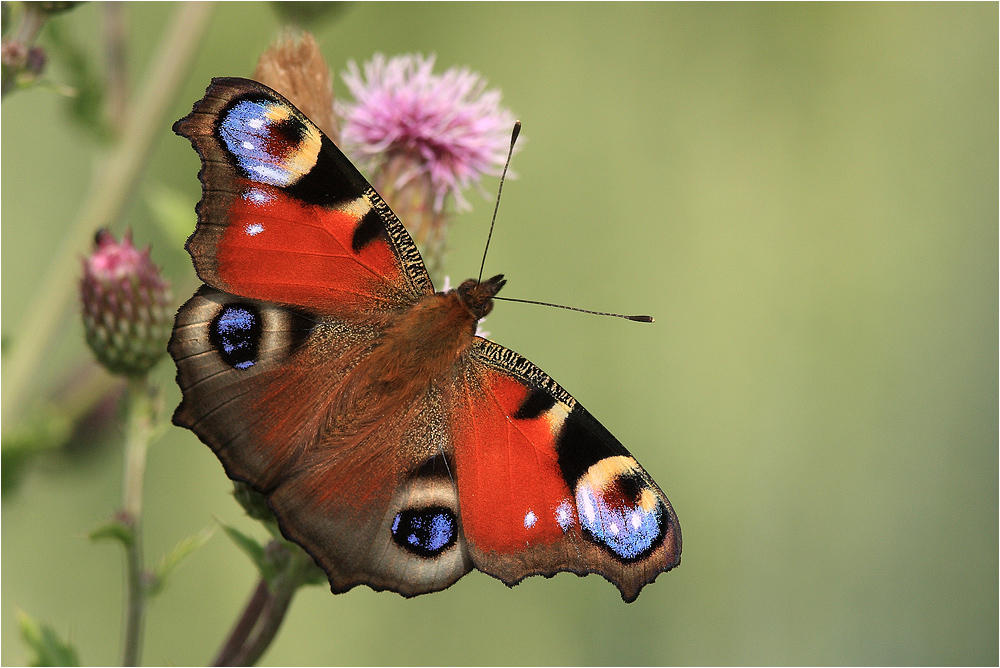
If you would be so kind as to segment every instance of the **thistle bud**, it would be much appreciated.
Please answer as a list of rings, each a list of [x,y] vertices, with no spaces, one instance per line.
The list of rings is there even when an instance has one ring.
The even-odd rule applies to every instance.
[[[258,60],[253,79],[272,88],[284,96],[317,125],[333,142],[338,142],[339,131],[334,109],[332,75],[312,34],[304,31],[297,39],[290,30],[276,41]]]
[[[149,248],[141,252],[134,247],[128,230],[121,242],[117,242],[109,231],[102,229],[96,234],[94,252],[83,260],[83,276],[80,283],[83,322],[88,343],[102,365],[115,374],[134,376],[147,372],[165,352],[172,325],[170,305],[172,299],[169,283],[160,276],[159,270],[151,261]]]
[[[243,482],[234,481],[234,488],[233,492],[234,496],[238,502],[244,509],[248,516],[256,520],[276,523],[276,519],[273,513],[267,505],[266,498],[261,494],[253,490],[250,486]]]

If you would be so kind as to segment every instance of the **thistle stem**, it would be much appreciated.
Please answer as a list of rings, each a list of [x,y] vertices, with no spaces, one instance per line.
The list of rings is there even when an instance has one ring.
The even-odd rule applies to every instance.
[[[219,651],[212,665],[217,666],[236,665],[232,662],[247,640],[254,628],[266,604],[272,597],[266,580],[261,578],[246,605],[243,613],[232,630],[226,642]]]
[[[143,481],[147,450],[152,436],[156,410],[153,388],[144,376],[129,379],[124,471],[123,478],[123,520],[131,530],[131,539],[126,545],[126,561],[128,589],[125,616],[125,634],[123,656],[123,666],[138,666],[140,657],[143,621],[146,597],[146,588],[143,579],[143,567],[141,537],[141,520]]]
[[[397,185],[405,173],[412,168],[409,157],[401,153],[387,159],[380,169],[372,175],[373,186],[401,219],[410,235],[418,247],[433,284],[439,287],[443,284],[444,264],[449,217],[444,211],[435,211],[433,204],[433,190],[428,176],[423,174],[412,175],[401,187]]]
[[[126,560],[128,585],[125,634],[122,666],[140,666],[140,661],[145,604],[145,593],[143,580],[142,553],[138,522],[133,527],[133,539],[126,548]]]
[[[270,584],[262,578],[246,606],[243,613],[213,662],[213,666],[254,666],[275,638],[297,589],[304,584],[309,572],[316,568],[312,560],[303,550],[293,549],[288,552],[288,560],[281,572],[274,577]],[[277,540],[270,543],[267,549],[287,549]]]
[[[70,227],[63,237],[43,278],[32,307],[18,328],[19,332],[3,365],[2,394],[0,401],[0,417],[5,431],[13,427],[21,416],[23,406],[30,398],[27,385],[36,374],[36,368],[56,329],[77,286],[74,276],[80,270],[76,257],[84,254],[95,230],[110,225],[118,218],[129,194],[133,189],[149,156],[154,139],[163,128],[164,118],[206,28],[212,7],[206,2],[181,3],[144,78],[145,87],[130,109],[121,140],[94,171],[89,194]]]
[[[276,581],[275,590],[266,602],[252,636],[248,640],[240,653],[236,655],[234,665],[241,666],[254,666],[274,639],[283,621],[299,583],[290,577],[287,581]]]

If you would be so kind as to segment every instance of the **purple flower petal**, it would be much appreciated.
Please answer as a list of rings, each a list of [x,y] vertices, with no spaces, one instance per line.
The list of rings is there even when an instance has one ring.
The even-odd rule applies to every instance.
[[[433,74],[435,56],[405,55],[388,59],[376,53],[372,60],[364,64],[364,73],[352,60],[342,77],[354,99],[354,103],[338,103],[338,112],[344,119],[341,139],[347,152],[364,161],[381,158],[389,154],[406,154],[414,167],[403,172],[395,185],[400,187],[423,174],[428,176],[435,194],[434,209],[441,212],[447,194],[453,194],[458,210],[471,208],[461,193],[486,175],[498,176],[505,162],[514,118],[510,111],[500,105],[501,96],[498,90],[486,90],[486,80],[467,68],[451,68],[442,74]]]

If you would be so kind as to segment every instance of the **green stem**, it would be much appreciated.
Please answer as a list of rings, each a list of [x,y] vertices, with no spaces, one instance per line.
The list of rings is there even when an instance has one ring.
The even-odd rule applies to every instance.
[[[145,589],[143,581],[142,554],[138,522],[133,527],[133,535],[132,540],[126,549],[126,559],[128,583],[128,596],[126,614],[125,635],[122,666],[139,666],[140,662],[143,626],[145,607]]]
[[[129,379],[124,471],[123,478],[123,518],[132,531],[132,537],[126,547],[128,592],[125,616],[125,635],[123,657],[123,666],[139,666],[146,593],[143,572],[141,537],[141,517],[144,474],[147,450],[152,437],[156,412],[154,390],[144,376]]]
[[[312,566],[311,558],[300,550],[294,550],[288,569],[276,578],[272,586],[272,597],[265,605],[254,633],[247,642],[242,653],[238,655],[236,665],[247,666],[254,666],[273,641],[283,621],[295,593],[301,585],[304,572]]]
[[[147,449],[152,436],[155,411],[153,395],[154,391],[144,375],[139,377],[130,378],[128,384],[128,422],[126,436],[126,453],[123,480],[123,509],[128,516],[136,521],[141,517],[144,473]]]
[[[265,607],[272,598],[266,579],[261,578],[258,582],[256,589],[248,601],[240,618],[235,625],[226,641],[213,661],[212,666],[230,666],[243,647],[256,625]]]
[[[302,550],[294,547],[288,551],[288,560],[282,571],[269,583],[261,579],[238,622],[213,662],[214,666],[253,666],[266,651],[277,635],[295,593],[316,569],[315,562]],[[287,549],[280,541],[274,540],[268,545],[267,550]]]
[[[28,314],[18,328],[19,333],[4,360],[0,417],[5,431],[13,426],[21,416],[23,406],[30,398],[27,385],[36,374],[36,369],[76,289],[79,264],[76,258],[86,253],[95,230],[108,226],[116,220],[149,157],[154,139],[163,128],[165,115],[201,40],[211,12],[211,5],[199,2],[181,3],[144,78],[145,87],[130,110],[121,141],[95,170],[89,194],[56,251]]]
[[[372,185],[386,201],[402,222],[418,247],[432,281],[439,291],[443,285],[447,230],[449,218],[447,212],[434,210],[434,193],[429,177],[425,175],[415,176],[400,188],[396,185],[401,175],[412,169],[412,159],[403,153],[388,157],[372,177]]]

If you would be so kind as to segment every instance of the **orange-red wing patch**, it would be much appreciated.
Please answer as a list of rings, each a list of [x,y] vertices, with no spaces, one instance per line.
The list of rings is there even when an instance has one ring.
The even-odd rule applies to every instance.
[[[468,539],[477,549],[488,552],[509,553],[524,549],[527,545],[553,543],[561,539],[574,520],[572,495],[560,472],[555,445],[567,410],[559,403],[531,417],[516,417],[533,391],[513,377],[483,366],[472,372],[458,394],[454,419],[456,469],[464,530]]]
[[[305,203],[272,186],[252,184],[240,178],[236,183],[243,187],[243,195],[233,199],[229,212],[230,223],[223,231],[216,250],[217,274],[226,291],[257,299],[306,307],[320,312],[351,313],[390,308],[403,300],[400,287],[405,284],[401,265],[395,256],[386,234],[377,234],[358,249],[354,241],[366,218],[377,215],[365,199],[355,200],[337,208]]]

